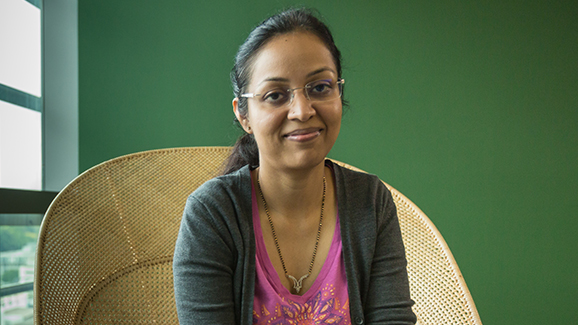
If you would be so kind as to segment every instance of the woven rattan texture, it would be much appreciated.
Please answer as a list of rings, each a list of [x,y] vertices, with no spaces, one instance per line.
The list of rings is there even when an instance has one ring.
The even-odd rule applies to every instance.
[[[420,317],[420,324],[467,324],[476,325],[481,323],[474,304],[460,271],[443,239],[430,221],[411,201],[394,189],[390,188],[396,205],[407,254],[411,295],[416,303],[414,310]]]
[[[80,175],[61,192],[50,207],[42,224],[38,247],[35,281],[35,324],[74,324],[177,323],[172,276],[172,257],[185,201],[188,195],[201,184],[218,173],[221,163],[228,155],[230,148],[217,147],[213,148],[190,148],[150,151],[117,158],[99,165]]]
[[[35,279],[35,323],[56,325],[65,324],[122,324],[145,323],[177,324],[172,277],[172,255],[186,197],[201,184],[217,174],[230,149],[226,147],[198,147],[149,151],[117,158],[94,167],[78,177],[65,188],[53,202],[44,219],[39,238]],[[418,324],[481,324],[474,304],[457,265],[439,232],[423,212],[408,199],[388,185],[396,203],[407,256],[411,295],[416,302],[414,309],[418,317]],[[357,170],[349,165],[336,163]]]

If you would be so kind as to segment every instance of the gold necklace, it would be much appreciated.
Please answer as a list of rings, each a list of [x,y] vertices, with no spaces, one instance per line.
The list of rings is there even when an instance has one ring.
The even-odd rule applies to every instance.
[[[293,287],[298,294],[302,287],[302,283],[304,279],[308,278],[311,274],[315,259],[320,237],[322,226],[324,206],[325,201],[326,187],[326,180],[324,175],[323,180],[323,194],[322,198],[320,218],[313,254],[309,267],[308,273],[304,275],[298,280],[294,277],[288,274],[281,252],[277,237],[275,230],[268,208],[268,206],[265,200],[261,189],[259,179],[257,182],[258,187],[260,196],[262,200],[267,217],[272,231],[273,237],[278,254],[280,258],[285,275],[287,278],[293,281]]]

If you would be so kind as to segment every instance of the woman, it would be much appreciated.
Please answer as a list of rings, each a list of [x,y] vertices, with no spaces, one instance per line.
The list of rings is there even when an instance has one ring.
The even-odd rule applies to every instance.
[[[235,146],[224,175],[205,183],[188,198],[175,251],[174,262],[175,292],[179,319],[182,324],[415,324],[415,316],[411,309],[404,251],[395,208],[390,193],[377,177],[344,169],[325,159],[336,140],[340,129],[343,103],[340,54],[327,27],[306,9],[292,9],[271,17],[256,27],[238,51],[231,77],[235,94],[233,111],[245,133]]]

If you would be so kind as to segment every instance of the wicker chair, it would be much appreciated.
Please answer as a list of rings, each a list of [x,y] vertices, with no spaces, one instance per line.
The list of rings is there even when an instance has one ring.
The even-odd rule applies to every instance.
[[[49,208],[42,224],[38,242],[34,292],[35,324],[83,324],[178,323],[174,299],[172,275],[172,255],[186,197],[197,187],[217,174],[223,161],[230,152],[230,147],[199,147],[158,150],[132,154],[107,161],[81,174],[60,192]],[[418,316],[418,324],[481,324],[476,308],[456,263],[442,237],[425,214],[403,195],[390,187],[397,207],[407,253],[412,298],[417,302],[413,309]]]

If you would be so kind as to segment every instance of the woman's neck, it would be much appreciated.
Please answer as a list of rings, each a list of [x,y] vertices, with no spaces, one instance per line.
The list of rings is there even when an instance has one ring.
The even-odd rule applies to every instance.
[[[290,171],[285,171],[262,166],[254,171],[256,177],[259,181],[261,189],[271,212],[278,218],[286,218],[290,219],[307,217],[310,211],[317,211],[314,215],[318,214],[320,204],[323,194],[323,176],[327,177],[324,161],[322,163],[312,168],[306,170]]]

